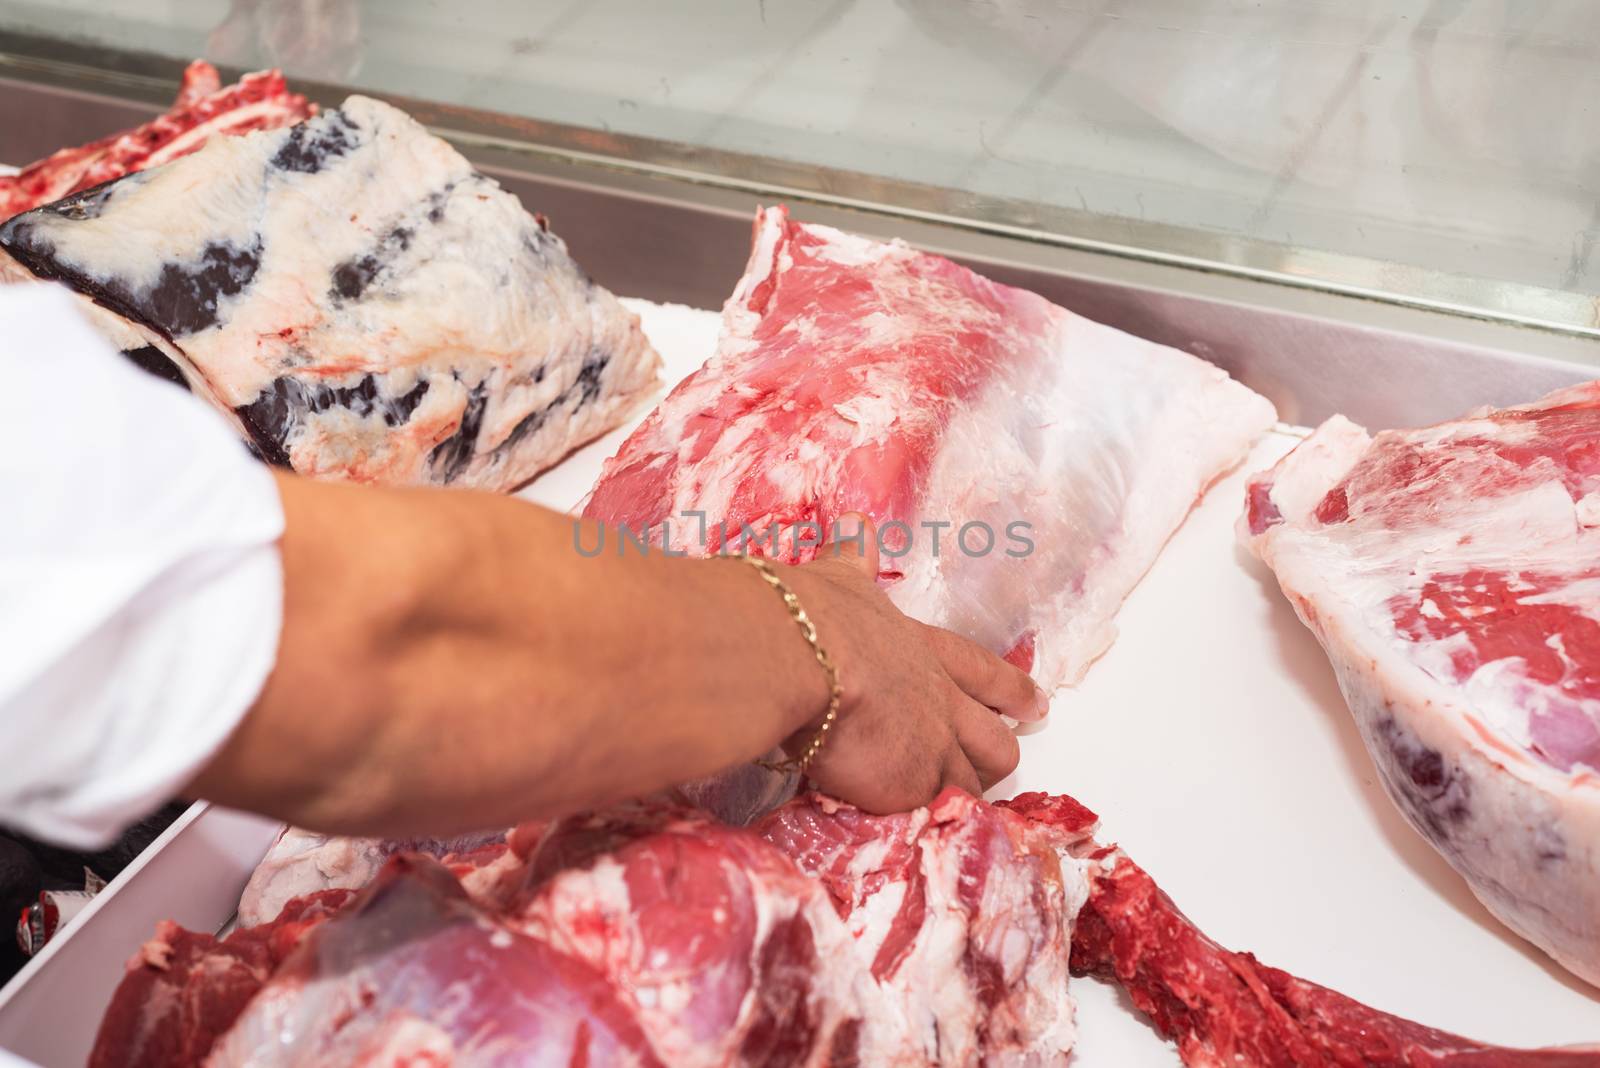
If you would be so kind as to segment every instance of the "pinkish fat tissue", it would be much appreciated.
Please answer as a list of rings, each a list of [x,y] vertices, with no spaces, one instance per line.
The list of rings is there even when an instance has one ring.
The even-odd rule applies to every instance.
[[[1413,824],[1446,856],[1496,915],[1582,977],[1600,984],[1600,382],[1564,389],[1528,406],[1483,411],[1434,427],[1369,434],[1337,416],[1249,488],[1241,531],[1328,652],[1353,713],[1390,793]]]
[[[880,577],[899,606],[918,619],[963,633],[1030,671],[1046,689],[1077,681],[1114,638],[1116,611],[1210,482],[1239,462],[1275,417],[1271,404],[1207,362],[1076,316],[1033,293],[997,284],[940,256],[792,220],[780,207],[758,214],[750,263],[724,309],[722,334],[711,360],[677,387],[609,460],[585,507],[586,516],[648,533],[650,543],[696,553],[746,549],[797,561],[809,558],[841,513],[864,511],[879,524],[885,550]]]

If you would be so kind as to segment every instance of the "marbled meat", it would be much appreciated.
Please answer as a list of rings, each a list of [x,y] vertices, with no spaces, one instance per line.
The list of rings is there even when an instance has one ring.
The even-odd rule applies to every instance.
[[[123,328],[112,340],[127,349],[129,332],[173,363],[193,390],[233,419],[265,459],[317,478],[510,489],[622,420],[656,385],[659,362],[633,315],[582,271],[547,225],[440,139],[391,106],[359,96],[294,127],[212,140],[200,151],[18,216],[0,228],[0,248],[38,277],[61,280],[107,309]]]
[[[1527,406],[1483,411],[1433,427],[1369,434],[1340,416],[1328,421],[1275,467],[1251,480],[1240,534],[1275,573],[1282,590],[1329,655],[1347,702],[1389,794],[1414,827],[1445,856],[1495,915],[1581,977],[1600,985],[1600,382],[1562,390]]]
[[[726,307],[716,355],[675,389],[608,461],[583,514],[691,554],[749,550],[796,561],[808,559],[840,513],[870,513],[882,533],[884,581],[898,606],[922,621],[959,631],[1030,670],[1046,689],[1076,681],[1114,639],[1116,611],[1209,484],[1237,463],[1276,417],[1271,404],[1210,363],[1081,318],[1029,292],[999,285],[939,256],[791,220],[780,207],[759,213],[750,263]]]
[[[62,149],[12,175],[0,176],[0,221],[83,190],[194,152],[215,136],[284,127],[305,120],[317,110],[304,97],[290,92],[281,73],[275,70],[247,74],[238,82],[223,88],[216,68],[198,59],[186,67],[177,99],[165,113],[142,125],[81,146]]]
[[[1384,1068],[1595,1068],[1596,1050],[1513,1051],[1479,1044],[1389,1016],[1208,940],[1122,851],[1095,841],[1096,817],[1069,797],[1030,794],[993,806],[951,789],[926,808],[880,818],[813,794],[796,800],[749,828],[732,828],[687,809],[645,802],[517,830],[507,840],[441,859],[403,852],[389,860],[366,890],[330,889],[291,901],[277,919],[217,941],[166,925],[132,961],[102,1024],[91,1066],[455,1064],[760,1065],[1066,1065],[1077,1034],[1068,970],[1119,983],[1193,1068],[1337,1066]]]

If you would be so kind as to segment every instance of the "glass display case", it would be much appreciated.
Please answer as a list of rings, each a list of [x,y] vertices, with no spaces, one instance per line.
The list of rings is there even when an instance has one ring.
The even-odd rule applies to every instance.
[[[172,77],[171,62],[201,55],[234,67],[280,66],[295,80],[428,101],[433,121],[640,170],[667,169],[725,186],[749,186],[1023,236],[1028,239],[1585,333],[1600,333],[1597,305],[1600,161],[1587,130],[1600,50],[1600,10],[1582,0],[1408,0],[1398,3],[1064,0],[844,0],[785,4],[754,0],[552,0],[540,3],[323,0],[202,2],[0,3],[0,26],[13,59],[74,62],[103,72]]]

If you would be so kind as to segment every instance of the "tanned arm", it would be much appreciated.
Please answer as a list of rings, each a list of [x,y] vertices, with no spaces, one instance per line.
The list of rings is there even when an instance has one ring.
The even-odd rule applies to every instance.
[[[464,491],[375,488],[313,482],[284,474],[277,480],[284,508],[284,619],[277,664],[255,706],[188,792],[327,832],[370,835],[443,834],[597,806],[700,778],[808,737],[827,701],[827,680],[776,594],[740,562],[617,553],[614,535],[593,558],[577,552],[572,518],[511,498]],[[837,553],[784,572],[838,663],[846,691],[839,723],[811,773],[821,787],[878,812],[921,804],[950,782],[977,792],[1015,767],[1016,741],[994,713],[1036,720],[1045,702],[1027,676],[963,639],[907,620],[875,586],[876,556],[869,550]],[[598,532],[587,526],[581,543],[593,549]]]

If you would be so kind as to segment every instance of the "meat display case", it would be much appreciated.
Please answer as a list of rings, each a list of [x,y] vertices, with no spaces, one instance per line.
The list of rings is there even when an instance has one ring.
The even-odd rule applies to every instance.
[[[1062,117],[1070,90],[1098,92],[1075,121],[1110,126],[1106,152],[1137,138],[1111,121],[1133,101],[1145,131],[1162,120],[1191,140],[1204,115],[1121,88],[1116,59],[1169,33],[1184,43],[1156,52],[1182,68],[1208,34],[1229,47],[1294,23],[1238,27],[1214,5],[1151,4],[1130,32],[1109,2],[1073,14],[1045,4],[999,3],[970,27],[940,5],[908,0],[873,17],[927,40],[925,53],[860,44],[864,5],[836,4],[810,22],[786,5],[742,5],[703,47],[729,65],[713,86],[759,95],[778,78],[777,102],[715,123],[671,95],[711,99],[681,57],[684,26],[640,25],[644,4],[575,5],[524,17],[502,4],[473,31],[456,25],[430,65],[409,58],[404,45],[445,17],[422,5],[276,4],[323,33],[273,42],[271,4],[203,5],[146,18],[144,3],[121,3],[94,39],[69,4],[0,10],[0,162],[19,164],[143,119],[166,102],[188,56],[232,48],[240,64],[286,63],[295,88],[330,106],[352,86],[409,110],[557,226],[596,281],[628,297],[717,309],[743,265],[754,207],[782,200],[801,218],[930,248],[1111,326],[1206,357],[1271,398],[1286,424],[1245,465],[1254,471],[1293,445],[1296,431],[1338,411],[1372,428],[1427,423],[1485,404],[1514,404],[1600,373],[1600,338],[1584,218],[1572,229],[1539,215],[1587,173],[1549,144],[1543,185],[1498,172],[1452,187],[1431,158],[1438,209],[1402,218],[1361,180],[1343,187],[1348,206],[1321,190],[1341,161],[1312,132],[1339,127],[1340,108],[1288,94],[1280,118],[1299,135],[1212,150],[1189,191],[1181,183],[1190,156],[1161,157],[1141,188],[1134,165],[1106,166],[1093,187],[1055,147],[1018,147]],[[1050,726],[1024,740],[1022,768],[996,791],[1066,789],[1100,811],[1113,833],[1222,941],[1391,1011],[1483,1039],[1528,1046],[1600,1039],[1600,997],[1498,926],[1384,797],[1322,655],[1263,572],[1233,547],[1243,470],[1209,494],[1118,618],[1122,638],[1081,687],[1057,697]],[[201,928],[225,925],[244,879],[277,830],[270,822],[196,805],[0,996],[0,1047],[48,1066],[81,1062],[121,964],[163,917]],[[1308,0],[1280,5],[1318,30],[1286,41],[1263,79],[1316,81],[1342,55],[1326,96],[1390,76],[1416,89],[1393,50],[1403,15],[1339,16]],[[1553,67],[1590,56],[1586,35],[1494,22],[1512,6],[1481,2],[1454,24],[1423,3],[1405,56],[1451,56],[1426,72],[1456,75],[1498,41],[1513,72],[1532,55]],[[952,153],[950,132],[870,142],[906,119],[904,102],[876,111],[863,95],[949,53],[967,30],[982,60],[950,70],[950,122],[971,145]],[[1080,979],[1081,1065],[1170,1065],[1177,1059],[1110,990]],[[865,116],[807,130],[794,94],[827,78],[782,82],[791,66],[876,64],[815,110]],[[529,496],[563,508],[577,502],[616,434],[534,483]],[[992,53],[1012,46],[1027,74],[1008,100],[962,105],[953,97],[997,81]],[[613,91],[573,74],[574,58],[602,40]],[[478,76],[464,59],[485,25],[497,40],[496,70]],[[1476,232],[1448,212],[1477,193],[1492,219]],[[1253,187],[1229,190],[1239,158],[1256,159]],[[1475,133],[1491,156],[1514,115]],[[1347,165],[1370,176],[1387,160],[1371,147]],[[1575,3],[1546,10],[1594,29]],[[602,31],[624,15],[635,18],[625,39]],[[554,68],[546,84],[535,81],[529,55]],[[1395,116],[1391,136],[1422,137]],[[1058,19],[1032,38],[1017,27]],[[764,63],[739,54],[755,40]],[[693,367],[688,351],[668,371]]]

